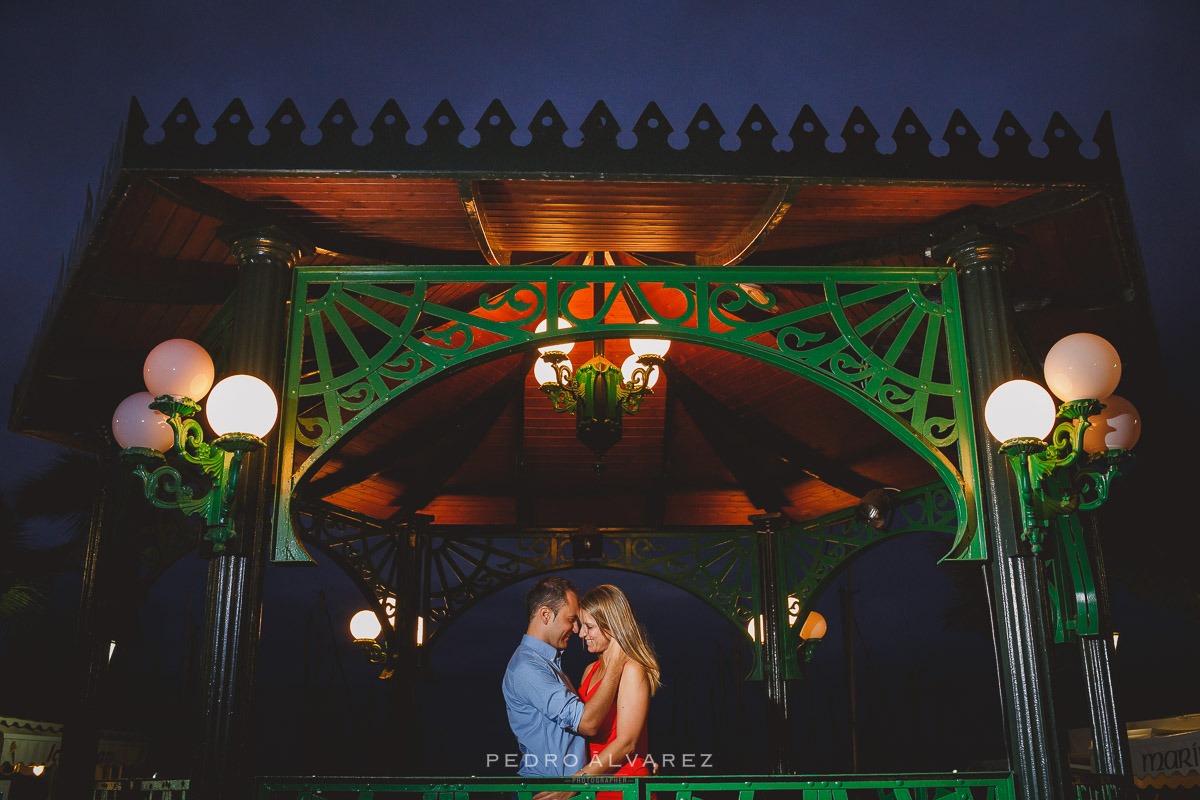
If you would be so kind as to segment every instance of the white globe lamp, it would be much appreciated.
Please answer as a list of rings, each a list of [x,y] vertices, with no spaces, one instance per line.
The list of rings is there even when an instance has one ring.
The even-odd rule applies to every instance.
[[[204,397],[212,386],[214,375],[214,366],[211,358],[205,349],[195,342],[185,339],[170,339],[161,343],[150,352],[144,363],[143,374],[146,387],[153,396],[169,395],[198,401]]]
[[[350,619],[350,630],[352,637],[356,640],[372,640],[377,638],[383,630],[375,611],[365,609],[358,612]]]
[[[149,404],[156,398],[151,392],[143,391],[129,396],[117,406],[112,419],[112,430],[114,438],[123,449],[142,448],[166,452],[174,446],[174,433],[163,413],[150,409]]]
[[[544,354],[548,352],[559,352],[565,354],[569,354],[572,350],[575,343],[570,341],[545,346],[539,348],[539,352]],[[545,333],[548,327],[548,320],[544,319],[535,328],[535,333]],[[558,320],[558,330],[568,329],[573,327],[567,320],[560,317]]]
[[[552,384],[558,385],[556,366],[539,358],[535,363],[534,368],[534,376],[539,385]],[[569,359],[565,359],[559,362],[561,366],[565,367],[569,372],[573,370],[573,365]]]
[[[1056,415],[1056,409],[1052,398],[1044,388],[1033,382],[1025,380],[1014,380],[1005,383],[995,389],[986,401],[984,417],[987,428],[996,440],[1003,443],[1016,438],[1044,439],[1052,430]]]
[[[1050,350],[1045,358],[1044,373],[1046,382],[1051,391],[1064,402],[1086,399],[1105,399],[1117,388],[1121,375],[1121,362],[1116,350],[1108,341],[1099,336],[1088,333],[1076,333],[1059,340]]]
[[[206,405],[207,419],[212,430],[219,436],[235,433],[246,434],[262,438],[272,429],[277,418],[278,408],[274,393],[266,383],[257,377],[246,375],[235,375],[224,379],[213,388]]]
[[[1109,450],[1131,450],[1138,440],[1141,432],[1141,420],[1136,408],[1127,400],[1117,395],[1113,394],[1103,400],[1105,407],[1099,414],[1089,417],[1090,426],[1085,430],[1083,446],[1086,452],[1095,454]]]
[[[629,342],[632,352],[636,355],[654,355],[663,358],[670,348],[670,341],[666,339],[650,338],[630,338]],[[657,321],[650,319],[641,322],[640,325],[658,325]]]

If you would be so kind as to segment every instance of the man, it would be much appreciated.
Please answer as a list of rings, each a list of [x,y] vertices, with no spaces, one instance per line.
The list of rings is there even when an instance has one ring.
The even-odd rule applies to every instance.
[[[615,698],[626,656],[614,640],[613,668],[607,669],[600,685],[590,700],[584,703],[561,668],[561,652],[578,631],[578,591],[572,582],[560,577],[547,577],[538,581],[526,595],[527,630],[507,666],[502,685],[510,726],[517,739],[521,753],[521,762],[518,774],[525,777],[583,776],[588,763],[585,737],[595,734]]]

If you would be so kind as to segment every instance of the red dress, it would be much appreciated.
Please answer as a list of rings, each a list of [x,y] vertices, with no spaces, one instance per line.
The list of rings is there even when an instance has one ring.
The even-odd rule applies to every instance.
[[[646,760],[648,754],[648,725],[644,723],[637,739],[634,751],[626,757],[613,775],[618,776],[650,776],[651,771]],[[588,760],[595,759],[616,736],[617,724],[617,703],[615,699],[608,713],[601,723],[597,733],[588,740]],[[598,682],[592,686],[591,681],[599,662],[595,662],[588,670],[581,684],[579,692],[582,699],[586,702],[594,695],[599,686]],[[597,800],[619,800],[621,792],[598,792],[596,796]]]

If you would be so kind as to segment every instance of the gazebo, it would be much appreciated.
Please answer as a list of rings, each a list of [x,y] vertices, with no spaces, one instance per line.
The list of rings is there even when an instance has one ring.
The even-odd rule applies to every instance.
[[[402,712],[410,700],[419,658],[453,622],[498,589],[537,574],[589,563],[657,576],[707,601],[740,630],[759,620],[754,678],[766,681],[772,777],[614,780],[602,787],[622,794],[803,791],[806,797],[844,797],[867,788],[889,798],[1109,796],[1131,785],[1110,673],[1112,649],[1095,519],[1096,492],[1049,511],[1033,504],[983,424],[984,400],[1005,380],[1030,374],[1057,340],[1080,330],[1104,336],[1124,357],[1124,386],[1155,379],[1159,365],[1148,300],[1107,115],[1087,143],[1056,113],[1038,142],[1007,112],[988,142],[956,111],[938,139],[908,110],[886,140],[859,108],[834,136],[806,105],[785,134],[755,105],[733,134],[704,105],[681,132],[651,103],[627,132],[602,102],[573,130],[548,101],[522,130],[497,100],[470,131],[446,101],[417,129],[393,101],[361,128],[344,102],[334,103],[311,134],[292,101],[283,103],[260,132],[236,99],[200,141],[201,122],[185,99],[153,130],[137,103],[83,223],[15,394],[10,428],[34,437],[108,455],[115,482],[95,508],[85,588],[85,623],[112,555],[116,510],[134,467],[104,434],[112,408],[142,385],[142,360],[157,343],[182,337],[202,344],[223,374],[250,373],[266,381],[280,401],[279,423],[262,450],[245,454],[228,518],[207,518],[188,535],[159,542],[141,572],[150,581],[181,556],[209,558],[203,723],[191,797],[247,797],[254,768],[240,757],[252,687],[264,572],[271,563],[330,558],[347,571],[376,611],[383,633],[369,644]],[[949,533],[948,560],[979,562],[990,587],[1011,771],[976,775],[796,776],[787,732],[788,694],[805,648],[800,625],[832,578],[875,543],[913,530]],[[1056,719],[1046,651],[1057,643],[1082,651],[1100,776],[1073,784]],[[364,783],[282,778],[257,782],[262,797],[310,796],[320,790],[528,794],[545,786],[515,780],[380,778]],[[155,460],[138,462],[146,500],[189,509],[208,484]],[[86,701],[64,734],[62,785],[83,786],[99,733]],[[80,683],[102,669],[105,641],[89,641]],[[668,354],[645,356],[644,340],[671,343]],[[1045,524],[1045,539],[1029,535],[1033,516]]]

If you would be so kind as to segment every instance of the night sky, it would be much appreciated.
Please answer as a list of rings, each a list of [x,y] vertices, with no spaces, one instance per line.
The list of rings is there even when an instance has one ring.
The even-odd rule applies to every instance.
[[[212,121],[237,96],[260,126],[288,96],[313,126],[336,98],[346,98],[361,125],[394,97],[415,128],[447,97],[470,129],[493,98],[500,98],[520,127],[550,98],[570,126],[580,123],[596,100],[604,100],[626,130],[653,100],[680,131],[705,101],[730,131],[757,102],[784,132],[806,102],[835,133],[857,104],[886,137],[907,105],[935,135],[958,107],[986,138],[1008,108],[1037,140],[1057,109],[1086,140],[1110,109],[1176,408],[1199,388],[1192,349],[1198,276],[1200,181],[1194,43],[1200,31],[1200,6],[1194,2],[846,2],[405,3],[136,3],[6,3],[0,14],[0,63],[6,119],[0,127],[0,201],[8,304],[0,320],[0,383],[15,384],[82,211],[86,186],[96,182],[134,94],[154,126],[186,95],[203,123]],[[944,629],[940,610],[958,597],[951,571],[934,563],[945,548],[929,537],[912,536],[882,548],[856,565],[861,726],[872,754],[864,769],[962,768],[1003,757],[994,663],[986,630]],[[313,570],[272,568],[268,580],[259,685],[258,745],[264,770],[385,771],[388,758],[371,744],[385,727],[381,683],[349,643],[344,624],[359,602],[351,583],[326,564]],[[704,604],[662,583],[595,570],[572,575],[584,587],[608,580],[626,586],[660,648],[666,686],[652,706],[652,751],[716,750],[721,771],[762,769],[754,740],[730,737],[730,726],[762,720],[762,684],[741,684],[732,674],[748,651]],[[521,629],[521,585],[499,593],[450,631],[431,659],[436,681],[424,689],[428,772],[484,773],[484,753],[511,749],[499,694],[499,676]],[[129,644],[116,655],[109,688],[124,725],[136,730],[187,695],[182,645],[200,623],[204,564],[188,556],[153,591]],[[1119,657],[1130,719],[1200,711],[1200,690],[1157,679],[1200,657],[1196,626],[1170,607],[1152,606],[1118,586],[1114,611],[1122,636]],[[73,581],[58,580],[44,631],[1,635],[0,713],[57,718],[65,700],[55,686],[73,613]],[[832,629],[797,700],[797,723],[805,769],[822,773],[849,769],[837,586],[819,604]],[[0,488],[9,498],[22,477],[52,460],[55,449],[6,432],[0,434]],[[32,528],[40,541],[53,542],[62,529],[44,522]],[[10,392],[0,392],[0,412],[7,421]],[[168,764],[173,740],[168,734],[159,749]],[[1177,422],[1147,419],[1148,432]],[[1068,682],[1074,666],[1066,655],[1060,668]],[[1078,724],[1077,699],[1063,699]]]

